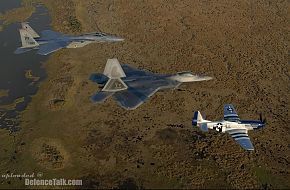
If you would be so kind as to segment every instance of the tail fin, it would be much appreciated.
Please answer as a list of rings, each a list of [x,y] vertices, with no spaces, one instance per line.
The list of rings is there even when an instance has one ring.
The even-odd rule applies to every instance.
[[[105,69],[103,74],[107,76],[109,79],[108,81],[102,90],[102,91],[109,92],[115,92],[125,90],[129,87],[122,81],[122,79],[120,78],[126,77],[126,76],[118,60],[116,59],[108,59],[106,65]]]
[[[23,29],[20,29],[19,31],[20,33],[22,45],[23,48],[30,48],[39,46],[39,45],[31,35],[30,33]]]
[[[33,38],[39,38],[40,36],[29,26],[27,22],[23,22],[25,23],[21,23],[22,27],[22,29],[26,30]]]
[[[195,111],[197,112],[194,112],[194,115],[192,121],[192,125],[194,126],[198,126],[199,123],[203,122],[203,118],[200,112],[199,111]]]
[[[203,132],[207,132],[208,130],[207,124],[203,118],[200,112],[198,111],[196,112],[194,112],[194,116],[192,120],[192,125],[194,126],[198,126]]]

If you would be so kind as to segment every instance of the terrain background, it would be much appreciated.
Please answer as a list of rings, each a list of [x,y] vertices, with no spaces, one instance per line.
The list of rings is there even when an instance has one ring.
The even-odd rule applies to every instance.
[[[28,107],[21,116],[22,130],[14,136],[9,136],[7,131],[1,131],[0,136],[4,146],[1,149],[1,171],[18,173],[43,172],[43,178],[83,179],[85,188],[106,188],[127,187],[152,188],[290,188],[290,175],[289,78],[289,26],[288,1],[239,1],[221,0],[217,1],[167,0],[61,0],[42,0],[51,12],[53,29],[60,32],[75,34],[99,30],[126,38],[124,42],[112,44],[94,44],[78,49],[65,49],[52,54],[45,66],[49,76],[41,85],[39,90]],[[215,77],[212,81],[184,84],[177,90],[171,90],[157,93],[147,102],[134,111],[123,110],[111,99],[102,104],[93,104],[88,98],[98,90],[98,86],[88,80],[91,73],[103,71],[107,58],[118,58],[120,62],[158,73],[175,73],[179,71],[189,70],[195,73],[201,73]],[[267,119],[267,127],[262,130],[249,132],[256,151],[248,152],[243,150],[226,134],[220,134],[213,132],[203,133],[198,129],[191,126],[193,111],[200,110],[210,120],[222,119],[223,113],[223,106],[226,102],[234,104],[241,118],[257,119],[261,112]],[[1,178],[1,187],[24,187],[24,179],[15,179],[9,182]]]

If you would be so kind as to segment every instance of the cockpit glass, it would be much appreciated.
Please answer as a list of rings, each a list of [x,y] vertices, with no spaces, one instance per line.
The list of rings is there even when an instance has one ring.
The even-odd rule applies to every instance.
[[[102,37],[107,35],[104,33],[95,33],[95,36]]]
[[[95,33],[95,36],[102,37],[104,35],[101,33]]]
[[[184,76],[188,76],[189,77],[194,75],[190,72],[181,72],[177,74],[180,74],[178,75]]]

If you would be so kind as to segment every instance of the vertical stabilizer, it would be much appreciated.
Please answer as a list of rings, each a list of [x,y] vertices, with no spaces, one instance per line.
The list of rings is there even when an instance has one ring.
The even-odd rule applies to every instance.
[[[26,30],[33,38],[39,38],[40,36],[27,24],[29,23],[21,23],[22,29]]]
[[[106,64],[105,69],[103,74],[109,77],[110,78],[119,78],[126,77],[126,76],[118,60],[119,59],[113,58],[115,59],[108,59]]]
[[[207,121],[203,119],[203,118],[200,112],[199,111],[195,111],[197,112],[194,112],[194,115],[192,120],[192,124],[193,126],[197,126],[204,132],[208,132],[208,130]]]
[[[195,113],[194,111],[194,115],[192,120],[192,124],[193,126],[197,126],[198,124],[203,122],[204,121],[202,116],[200,112],[198,111],[196,111]]]
[[[103,74],[107,76],[109,79],[108,81],[102,90],[103,91],[111,92],[115,92],[123,90],[126,90],[128,87],[121,78],[126,77],[126,76],[118,60],[116,59],[108,59],[107,63],[106,64],[105,69]]]
[[[39,46],[39,45],[31,35],[26,30],[22,29],[19,30],[20,33],[22,45],[23,48],[30,48],[34,47]]]

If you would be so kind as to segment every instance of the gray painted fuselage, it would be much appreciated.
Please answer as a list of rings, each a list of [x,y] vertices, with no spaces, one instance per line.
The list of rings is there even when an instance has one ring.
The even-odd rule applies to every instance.
[[[45,38],[41,37],[35,40],[41,45],[49,43],[62,43],[67,44],[66,47],[67,48],[75,48],[82,47],[89,44],[94,43],[112,42],[116,42],[123,41],[124,39],[113,35],[103,34],[101,35],[103,36],[96,36],[92,34],[83,34],[85,35],[75,36],[65,35],[61,35],[57,37]]]
[[[124,72],[125,76],[118,79],[99,73],[91,75],[90,80],[99,84],[102,90],[97,93],[91,97],[92,101],[98,103],[102,103],[108,98],[112,96],[117,102],[120,106],[128,110],[135,109],[149,99],[155,93],[160,90],[177,88],[181,84],[185,82],[203,81],[212,79],[211,77],[195,75],[189,72],[183,72],[175,74],[155,74],[151,72],[137,69],[125,64],[122,64],[122,69]],[[116,82],[116,85],[112,85],[113,82]]]

